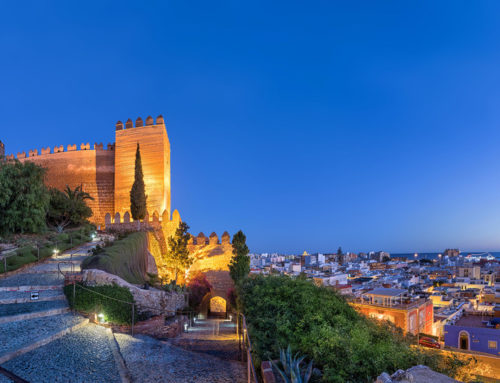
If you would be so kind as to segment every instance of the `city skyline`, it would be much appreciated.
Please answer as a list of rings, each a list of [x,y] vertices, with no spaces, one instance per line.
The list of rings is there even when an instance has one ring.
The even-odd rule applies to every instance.
[[[97,3],[87,9],[64,3],[52,3],[46,7],[35,2],[30,6],[4,5],[8,19],[0,28],[5,57],[0,66],[4,75],[0,92],[2,119],[0,137],[8,154],[49,146],[113,141],[116,121],[163,114],[172,148],[172,206],[191,227],[192,234],[244,230],[253,253],[334,252],[340,246],[347,251],[436,252],[455,247],[468,251],[500,251],[500,158],[497,148],[500,141],[500,118],[495,108],[499,101],[500,27],[496,22],[500,4],[485,1],[472,7],[467,2],[361,4],[268,5],[264,8],[199,3],[196,15],[183,4],[158,5],[154,11],[125,3],[120,7]]]

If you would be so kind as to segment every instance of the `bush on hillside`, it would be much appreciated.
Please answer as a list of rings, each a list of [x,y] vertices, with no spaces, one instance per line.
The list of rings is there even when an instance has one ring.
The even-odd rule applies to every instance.
[[[202,272],[198,272],[191,278],[188,284],[189,300],[189,304],[192,309],[196,310],[200,305],[202,301],[206,294],[210,292],[212,286],[209,282],[206,277]]]
[[[147,233],[143,232],[135,232],[122,239],[115,241],[111,246],[103,248],[103,251],[87,258],[82,262],[82,269],[99,269],[118,276],[130,283],[137,284],[143,284],[147,281],[146,266],[147,259],[146,255],[147,249]]]
[[[446,360],[440,355],[410,347],[409,339],[405,337],[400,329],[388,322],[382,323],[369,319],[355,311],[340,294],[322,287],[318,287],[308,280],[294,279],[283,276],[256,276],[244,280],[238,290],[238,296],[246,318],[257,364],[264,360],[279,358],[279,349],[291,345],[293,351],[307,355],[307,360],[314,359],[315,366],[322,370],[322,382],[372,382],[384,371],[392,373],[399,369],[405,369],[418,364],[424,364],[439,372],[445,372],[453,376],[461,365],[455,361]]]
[[[132,324],[132,305],[116,301],[115,299],[126,302],[134,302],[133,296],[127,288],[114,285],[112,286],[96,286],[92,287],[81,284],[76,284],[75,289],[75,302],[73,302],[73,285],[64,286],[64,292],[71,308],[89,315],[96,314],[103,314],[106,321],[115,324]],[[134,318],[137,323],[137,316]],[[137,310],[134,311],[137,315]]]
[[[87,242],[91,239],[89,235],[83,234],[86,229],[82,229],[82,234],[76,237],[76,234],[72,234],[73,237],[72,244],[67,233],[55,236],[50,236],[50,241],[46,241],[45,243],[39,245],[39,251],[33,241],[29,242],[25,241],[23,246],[18,248],[13,256],[9,256],[7,259],[7,271],[13,271],[27,264],[35,262],[38,260],[38,250],[39,254],[40,260],[50,257],[54,254],[54,249],[58,249],[60,253],[76,246],[82,243]],[[5,263],[2,261],[0,264],[0,273],[4,272]]]

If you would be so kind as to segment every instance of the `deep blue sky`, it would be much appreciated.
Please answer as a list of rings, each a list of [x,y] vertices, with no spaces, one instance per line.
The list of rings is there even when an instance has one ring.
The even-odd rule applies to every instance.
[[[405,1],[245,2],[163,2],[97,2],[14,2],[1,4],[0,45],[0,139],[6,144],[8,153],[61,144],[113,141],[115,121],[164,114],[172,147],[172,202],[195,233],[245,230],[251,251],[335,251],[339,245],[346,250],[441,251],[446,247],[500,250],[500,1]]]

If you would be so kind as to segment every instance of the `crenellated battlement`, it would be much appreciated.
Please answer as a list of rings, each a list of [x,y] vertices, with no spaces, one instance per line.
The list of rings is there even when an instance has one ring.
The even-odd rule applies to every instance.
[[[122,130],[130,129],[135,128],[133,127],[138,128],[146,126],[164,126],[164,119],[162,115],[160,115],[156,118],[155,122],[151,116],[148,116],[146,119],[145,125],[141,117],[136,118],[135,124],[135,126],[130,118],[126,121],[125,125],[121,122],[123,121],[118,121],[115,126],[117,131]]]
[[[47,186],[61,190],[68,186],[72,188],[80,186],[94,198],[87,202],[93,213],[91,221],[99,226],[104,224],[105,213],[109,212],[112,219],[107,222],[113,225],[136,225],[126,213],[130,208],[130,189],[133,183],[134,175],[135,154],[138,142],[140,144],[143,172],[147,175],[146,190],[150,212],[146,221],[150,227],[165,222],[162,226],[175,231],[176,222],[181,220],[177,211],[172,214],[170,194],[170,145],[162,116],[155,117],[137,118],[134,123],[130,118],[124,124],[120,121],[116,122],[115,141],[108,144],[100,142],[82,142],[36,148],[6,155],[4,145],[0,140],[0,156],[7,160],[32,161],[45,169],[44,181]],[[121,216],[114,216],[117,211]]]
[[[191,235],[188,241],[188,245],[191,246],[200,248],[209,245],[225,245],[231,243],[231,239],[229,233],[226,231],[222,234],[220,242],[219,238],[215,232],[212,232],[209,237],[206,237],[202,231],[196,236]]]
[[[27,155],[25,151],[21,152],[18,152],[16,156],[12,154],[6,156],[7,159],[22,159],[48,155],[58,153],[67,152],[82,151],[104,150],[113,151],[115,150],[115,143],[109,143],[105,149],[102,143],[96,143],[91,147],[91,143],[81,143],[80,145],[74,144],[67,145],[65,152],[64,147],[63,145],[58,146],[54,146],[52,153],[51,147],[41,148],[40,152],[36,149],[32,149],[28,151]]]

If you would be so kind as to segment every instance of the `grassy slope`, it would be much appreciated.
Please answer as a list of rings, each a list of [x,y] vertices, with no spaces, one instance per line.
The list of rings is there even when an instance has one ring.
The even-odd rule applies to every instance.
[[[137,232],[129,235],[125,238],[114,242],[111,246],[105,248],[103,252],[88,258],[82,263],[82,268],[87,269],[99,269],[118,276],[130,283],[137,284],[142,284],[147,280],[146,271],[146,265],[147,259],[146,255],[147,245],[147,233],[141,232]]]

